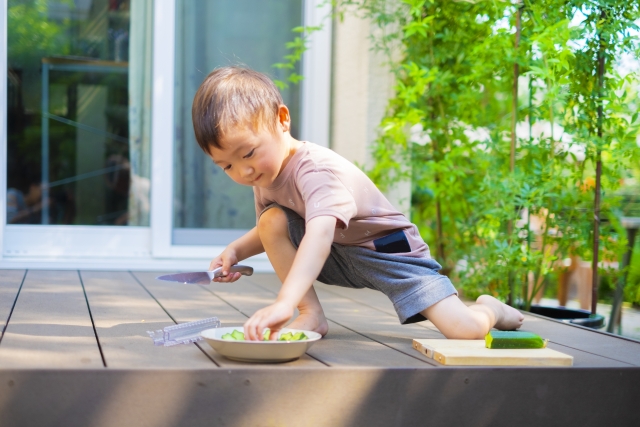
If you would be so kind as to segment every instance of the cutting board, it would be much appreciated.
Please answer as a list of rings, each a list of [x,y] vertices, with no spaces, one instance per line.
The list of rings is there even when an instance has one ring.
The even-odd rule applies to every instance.
[[[548,348],[538,349],[486,349],[484,340],[460,340],[438,339],[413,339],[413,345],[414,349],[444,365],[468,366],[473,365],[498,366],[572,366],[574,357]]]

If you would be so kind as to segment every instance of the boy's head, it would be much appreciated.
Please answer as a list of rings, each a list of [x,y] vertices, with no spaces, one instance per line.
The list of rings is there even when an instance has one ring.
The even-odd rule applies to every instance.
[[[281,95],[275,85],[266,75],[250,69],[233,66],[218,68],[209,74],[196,92],[192,106],[192,117],[196,140],[205,153],[210,154],[212,147],[219,149],[223,148],[221,142],[230,131],[238,129],[249,129],[255,132],[265,130],[275,134],[279,114],[279,110],[283,103]]]

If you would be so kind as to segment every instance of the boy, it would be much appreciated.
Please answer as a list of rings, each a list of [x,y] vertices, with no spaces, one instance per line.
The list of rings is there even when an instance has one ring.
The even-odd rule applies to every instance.
[[[459,300],[456,291],[447,277],[437,274],[441,266],[431,258],[428,247],[421,238],[416,227],[394,208],[363,172],[331,150],[306,142],[298,141],[291,136],[289,112],[273,82],[263,74],[244,68],[224,67],[209,74],[196,93],[191,110],[197,143],[229,177],[239,184],[253,186],[257,213],[257,226],[231,244],[210,263],[210,270],[222,266],[224,277],[214,280],[218,282],[234,282],[240,277],[239,273],[228,274],[229,267],[249,257],[265,251],[282,283],[281,289],[274,303],[256,312],[244,325],[246,340],[260,340],[265,327],[277,332],[293,317],[296,307],[300,314],[288,327],[316,331],[324,336],[328,331],[328,324],[312,284],[316,279],[323,283],[358,288],[366,287],[382,291],[390,298],[402,324],[430,319],[447,338],[482,339],[492,327],[508,330],[519,328],[524,320],[520,312],[487,295],[480,296],[474,305],[468,307]]]

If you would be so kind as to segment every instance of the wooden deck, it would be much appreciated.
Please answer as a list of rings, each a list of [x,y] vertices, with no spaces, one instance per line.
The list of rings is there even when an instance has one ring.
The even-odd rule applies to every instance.
[[[316,284],[316,288],[329,320],[330,332],[297,361],[274,365],[233,362],[218,355],[205,343],[156,348],[145,332],[170,325],[215,316],[226,326],[241,325],[251,313],[273,301],[280,285],[275,275],[257,274],[232,284],[182,285],[155,281],[161,272],[30,271],[0,270],[0,419],[1,426],[264,426],[406,426],[419,424],[459,426],[568,425],[637,425],[637,397],[640,393],[640,343],[527,314],[523,330],[535,332],[551,341],[548,347],[574,356],[574,367],[543,368],[445,367],[413,350],[412,338],[444,338],[430,322],[401,326],[389,301],[381,294],[367,290],[355,290]]]

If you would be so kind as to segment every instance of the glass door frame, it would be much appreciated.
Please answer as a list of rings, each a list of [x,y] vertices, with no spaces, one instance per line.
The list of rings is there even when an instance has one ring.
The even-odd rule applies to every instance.
[[[155,0],[153,11],[153,61],[151,169],[151,206],[149,227],[116,226],[6,225],[7,178],[6,173],[7,151],[7,23],[8,0],[0,0],[0,116],[0,164],[3,170],[0,174],[0,268],[70,268],[141,269],[192,268],[222,251],[223,246],[189,246],[172,244],[173,154],[174,123],[173,119],[175,24],[175,0]],[[329,146],[329,117],[331,85],[331,26],[330,7],[322,0],[304,0],[304,25],[323,25],[323,29],[311,36],[308,51],[303,55],[302,73],[306,78],[302,81],[301,124],[301,138]],[[258,270],[272,270],[267,258],[263,253],[251,261]]]
[[[5,171],[0,173],[0,261],[2,260],[4,251],[4,233],[7,215],[7,174],[6,170],[7,160],[7,122],[8,118],[7,99],[8,83],[7,38],[8,0],[0,0],[0,83],[0,122],[0,171]]]
[[[0,164],[2,168],[0,175],[0,268],[71,268],[75,267],[98,268],[104,267],[111,268],[121,264],[124,268],[143,263],[151,258],[150,227],[89,226],[69,225],[30,225],[6,224],[7,180],[7,116],[8,18],[8,0],[0,0],[0,106]]]

